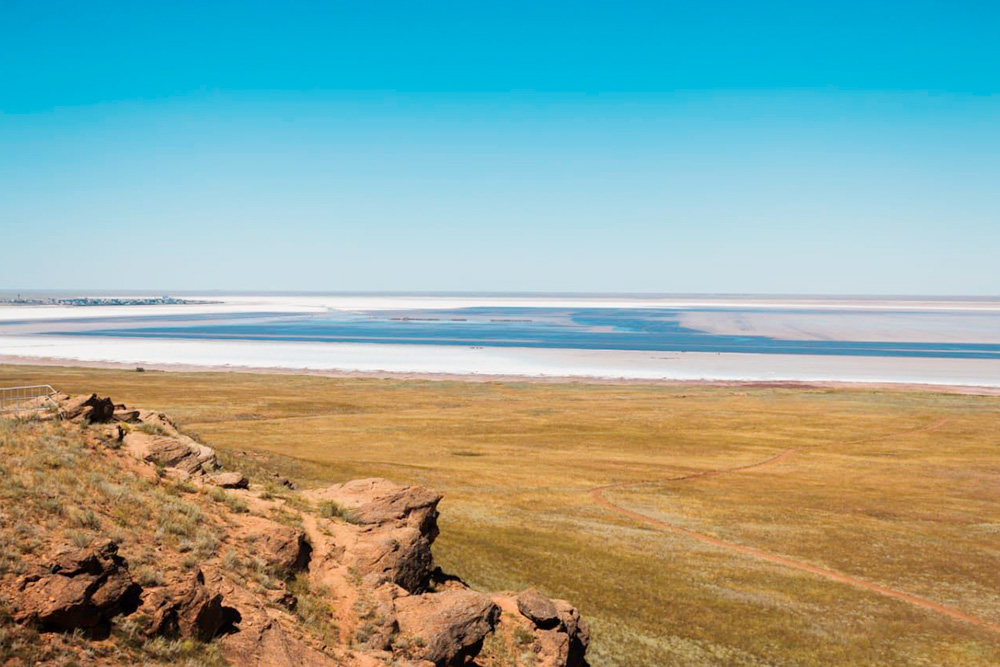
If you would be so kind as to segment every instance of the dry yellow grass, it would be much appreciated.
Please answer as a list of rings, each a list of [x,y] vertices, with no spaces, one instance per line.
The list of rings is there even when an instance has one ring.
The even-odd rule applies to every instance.
[[[117,444],[69,422],[0,419],[0,665],[71,667],[82,665],[185,665],[189,667],[219,667],[226,664],[215,645],[179,639],[148,638],[132,617],[116,622],[110,637],[93,639],[82,632],[41,634],[33,627],[12,623],[15,580],[32,570],[53,553],[69,547],[85,548],[99,538],[111,538],[118,544],[135,580],[145,588],[159,585],[217,557],[220,544],[227,538],[228,526],[218,520],[220,513],[213,498],[196,492],[192,485],[156,483],[122,466]]]
[[[953,607],[998,625],[1000,617],[1000,398],[882,391],[460,383],[207,373],[171,373],[0,366],[0,386],[45,381],[64,391],[98,391],[128,403],[163,409],[250,473],[265,461],[310,485],[375,474],[444,491],[437,557],[441,564],[476,585],[496,589],[532,586],[574,600],[594,625],[593,665],[686,665],[914,665],[970,667],[1000,664],[1000,634],[904,602],[652,528],[595,505],[586,491],[600,485],[658,479],[659,483],[608,490],[608,500],[671,524],[841,572]],[[775,465],[677,483],[662,480],[697,471],[737,466],[764,460],[789,447],[797,451]]]

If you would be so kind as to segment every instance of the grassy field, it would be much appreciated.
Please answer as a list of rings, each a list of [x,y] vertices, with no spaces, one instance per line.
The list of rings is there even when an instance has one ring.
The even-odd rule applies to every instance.
[[[592,665],[611,666],[785,665],[789,666],[908,665],[971,667],[1000,664],[1000,634],[924,608],[648,526],[595,505],[587,490],[606,484],[651,481],[606,491],[608,501],[668,523],[843,573],[962,610],[989,623],[1000,624],[1000,398],[882,391],[431,382],[274,375],[145,372],[0,366],[0,386],[45,382],[67,392],[95,391],[131,404],[162,409],[247,472],[271,464],[308,486],[373,475],[430,486],[445,493],[436,556],[441,565],[475,585],[495,589],[534,586],[577,603],[593,626]],[[772,466],[672,483],[670,477],[761,462],[791,447],[794,451]]]

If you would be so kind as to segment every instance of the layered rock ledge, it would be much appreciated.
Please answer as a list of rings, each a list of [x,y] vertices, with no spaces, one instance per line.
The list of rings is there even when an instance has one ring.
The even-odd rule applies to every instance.
[[[438,507],[442,495],[423,487],[402,485],[380,478],[354,480],[319,489],[294,491],[292,481],[281,479],[278,496],[238,471],[222,470],[215,450],[187,435],[165,414],[113,403],[110,398],[57,396],[62,429],[76,429],[91,454],[144,481],[138,488],[162,489],[161,497],[188,497],[186,513],[225,532],[220,544],[198,547],[155,548],[162,562],[184,563],[158,574],[145,564],[138,575],[119,551],[131,546],[101,536],[82,549],[55,544],[15,580],[0,576],[0,601],[12,604],[15,622],[49,634],[82,631],[98,640],[124,621],[143,637],[188,640],[217,645],[230,664],[241,667],[421,665],[443,667],[504,664],[496,650],[514,647],[535,667],[584,667],[591,634],[574,605],[535,591],[484,593],[435,567],[432,546],[438,535]],[[95,515],[93,525],[106,525]]]

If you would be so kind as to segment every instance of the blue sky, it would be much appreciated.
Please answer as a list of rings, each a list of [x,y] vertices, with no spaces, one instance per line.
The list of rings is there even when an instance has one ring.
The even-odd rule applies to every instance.
[[[423,2],[61,3],[0,1],[0,288],[326,290],[439,290],[961,294],[1000,294],[1000,4],[992,2],[439,3]]]

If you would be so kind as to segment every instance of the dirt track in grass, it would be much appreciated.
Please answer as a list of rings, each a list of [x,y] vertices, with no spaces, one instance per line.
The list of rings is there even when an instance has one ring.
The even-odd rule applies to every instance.
[[[605,491],[693,480],[747,471],[780,463],[792,456],[800,448],[789,448],[761,461],[740,466],[702,471],[685,475],[663,479],[603,485],[589,490],[588,495],[598,505],[610,511],[661,530],[676,533],[703,543],[811,574],[873,592],[886,597],[906,602],[988,630],[1000,634],[1000,625],[983,620],[955,608],[855,577],[851,575],[821,567],[739,543],[721,539],[708,534],[682,527],[617,505],[605,497]],[[948,420],[942,419],[928,426],[871,438],[849,441],[841,444],[857,444],[895,438],[935,430],[944,426]]]

